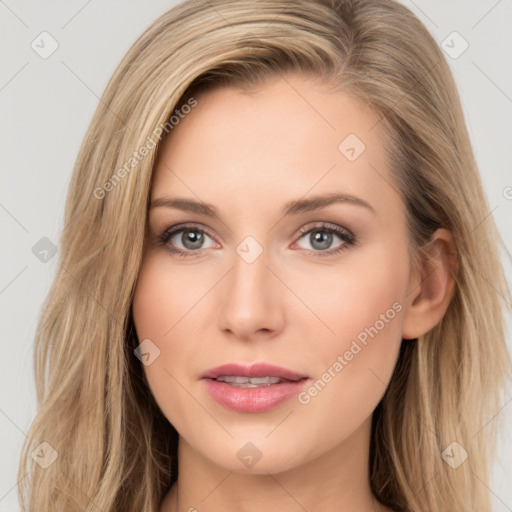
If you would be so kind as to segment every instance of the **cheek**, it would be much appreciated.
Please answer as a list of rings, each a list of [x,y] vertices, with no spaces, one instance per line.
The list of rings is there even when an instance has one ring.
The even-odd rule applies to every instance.
[[[393,304],[402,302],[408,285],[409,265],[406,245],[397,250],[397,246],[376,245],[361,251],[355,251],[349,255],[338,265],[318,270],[314,273],[309,269],[303,269],[298,280],[296,275],[294,281],[296,294],[303,298],[314,315],[303,316],[322,329],[323,337],[327,342],[320,346],[315,342],[315,351],[319,349],[324,353],[332,355],[333,346],[339,350],[348,349],[351,341],[359,335],[364,343],[365,330],[377,324],[378,331],[391,331],[395,334],[400,333],[401,325],[401,317],[397,313],[398,305],[393,308]]]
[[[133,300],[133,311],[134,321],[139,339],[147,338],[164,341],[171,336],[171,331],[186,315],[198,300],[203,293],[198,285],[203,281],[195,279],[190,273],[176,270],[176,266],[169,263],[169,259],[165,254],[147,255],[142,263],[138,278]]]
[[[149,365],[145,365],[144,369],[152,394],[163,413],[174,426],[183,428],[178,418],[190,418],[191,414],[187,407],[188,397],[179,383],[186,382],[188,375],[186,375],[187,368],[183,361],[188,361],[193,357],[194,343],[170,343],[176,336],[183,335],[180,328],[186,328],[187,314],[198,299],[198,293],[191,284],[190,277],[175,271],[163,255],[148,255],[143,261],[138,277],[132,305],[134,323],[139,343],[149,338],[160,353]]]
[[[191,282],[181,273],[175,271],[162,255],[149,255],[143,260],[135,289],[132,306],[134,323],[139,342],[149,338],[158,347],[160,354],[153,364],[144,367],[148,378],[155,378],[157,374],[162,374],[161,378],[165,378],[165,368],[171,371],[174,365],[169,364],[180,355],[176,351],[185,350],[186,346],[182,344],[173,344],[169,343],[186,319],[186,315],[194,301],[197,301],[197,292],[193,293],[194,288]],[[168,348],[172,348],[172,353]]]
[[[366,256],[360,252],[354,265],[347,257],[345,268],[337,271],[336,279],[328,288],[326,283],[319,283],[318,289],[329,290],[328,294],[320,295],[314,306],[324,313],[324,320],[336,334],[329,337],[327,343],[318,343],[307,349],[309,360],[314,361],[315,376],[311,385],[298,397],[309,418],[324,417],[327,411],[331,421],[325,426],[335,436],[347,436],[371,414],[383,396],[395,366],[401,342],[402,302],[408,282],[408,259],[406,248],[398,251],[394,250],[374,250]]]

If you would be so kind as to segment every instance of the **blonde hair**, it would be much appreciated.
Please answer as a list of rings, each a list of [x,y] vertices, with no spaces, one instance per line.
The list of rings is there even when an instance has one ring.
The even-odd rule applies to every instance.
[[[498,410],[501,390],[511,370],[505,341],[500,296],[510,297],[497,252],[499,238],[484,195],[452,75],[440,49],[423,25],[409,10],[392,0],[221,0],[209,5],[201,0],[186,0],[157,19],[138,39],[120,63],[103,94],[77,158],[67,198],[58,269],[38,325],[35,343],[35,365],[38,411],[25,443],[19,470],[19,495],[23,510],[155,511],[177,476],[177,434],[158,407],[148,387],[140,361],[133,354],[137,344],[131,312],[132,297],[145,246],[146,217],[154,162],[160,144],[154,140],[155,128],[165,126],[172,114],[202,90],[229,84],[250,87],[293,71],[319,76],[336,89],[362,101],[380,116],[377,128],[385,134],[395,182],[407,208],[411,246],[417,262],[422,249],[438,226],[452,231],[457,252],[454,294],[443,320],[422,338],[404,342],[390,385],[374,413],[370,449],[370,477],[373,492],[381,502],[399,511],[430,512],[489,509],[488,473],[494,448],[495,424],[486,424]],[[468,452],[469,458],[455,470],[440,455],[454,441]],[[59,455],[45,470],[36,463],[30,453],[44,441]],[[145,146],[147,151],[133,163],[134,151]]]

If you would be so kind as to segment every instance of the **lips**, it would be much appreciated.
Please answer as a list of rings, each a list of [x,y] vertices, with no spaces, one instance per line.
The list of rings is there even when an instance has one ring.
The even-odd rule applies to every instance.
[[[223,377],[230,376],[252,378],[275,377],[288,381],[297,381],[308,377],[307,375],[298,373],[284,368],[264,363],[258,363],[251,366],[245,366],[237,364],[228,364],[213,368],[207,371],[201,375],[201,378],[217,379],[219,377]]]
[[[236,364],[228,364],[211,369],[201,375],[203,381],[209,394],[219,403],[229,409],[241,412],[264,412],[277,406],[299,393],[309,379],[307,375],[269,364],[260,363],[249,366],[244,366]]]

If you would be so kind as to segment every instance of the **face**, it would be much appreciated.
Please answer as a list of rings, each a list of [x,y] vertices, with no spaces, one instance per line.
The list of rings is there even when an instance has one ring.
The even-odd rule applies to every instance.
[[[356,439],[368,438],[372,412],[380,401],[394,369],[402,337],[402,326],[410,279],[405,207],[394,186],[376,115],[343,93],[329,91],[326,84],[298,75],[267,83],[250,96],[234,88],[221,87],[197,97],[197,106],[175,126],[162,147],[154,171],[148,229],[149,242],[137,282],[132,308],[138,339],[149,352],[144,369],[153,394],[162,411],[195,454],[231,471],[276,472],[299,466],[338,449],[353,447]],[[240,365],[218,370],[225,364]]]

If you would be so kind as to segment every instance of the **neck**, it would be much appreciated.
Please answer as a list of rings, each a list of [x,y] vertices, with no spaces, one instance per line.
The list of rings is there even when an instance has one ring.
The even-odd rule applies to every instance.
[[[375,500],[370,489],[368,461],[368,454],[371,419],[340,445],[328,450],[320,456],[287,470],[276,473],[265,471],[258,473],[240,473],[220,467],[204,457],[180,437],[178,449],[179,477],[162,503],[160,512],[217,512],[221,510],[225,512],[257,512],[263,510],[270,512],[295,512],[302,509],[311,512],[340,512],[345,511],[380,512],[388,510]]]

